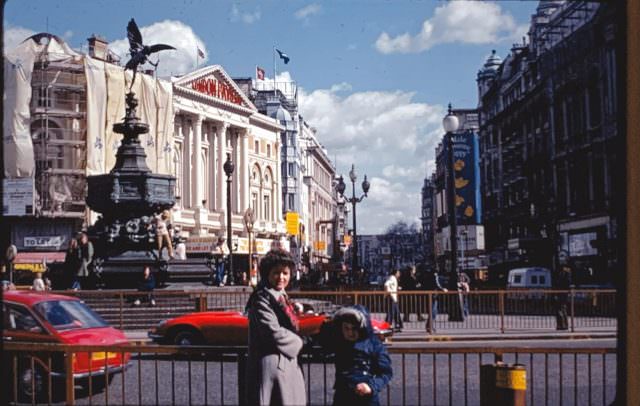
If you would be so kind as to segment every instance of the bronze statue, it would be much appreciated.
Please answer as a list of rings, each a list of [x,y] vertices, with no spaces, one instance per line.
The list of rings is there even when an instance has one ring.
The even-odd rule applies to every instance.
[[[142,36],[134,19],[132,18],[127,26],[127,34],[130,45],[130,49],[129,52],[132,58],[125,64],[125,70],[130,68],[133,72],[133,78],[130,87],[130,91],[134,83],[138,66],[148,61],[152,66],[157,67],[157,63],[153,63],[146,58],[156,52],[163,50],[176,49],[172,46],[164,44],[157,44],[149,46],[143,44],[142,40]]]

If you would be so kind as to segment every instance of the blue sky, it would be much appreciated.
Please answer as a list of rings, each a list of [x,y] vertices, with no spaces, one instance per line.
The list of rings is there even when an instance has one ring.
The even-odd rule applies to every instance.
[[[4,49],[9,49],[32,33],[46,31],[63,37],[73,48],[86,50],[86,39],[93,33],[107,38],[113,50],[126,56],[126,24],[131,17],[135,18],[147,43],[162,42],[176,46],[179,51],[161,56],[162,73],[176,75],[190,71],[196,65],[196,45],[206,53],[204,64],[220,64],[233,77],[254,77],[256,64],[265,68],[268,77],[273,77],[273,45],[284,51],[292,58],[288,65],[278,64],[278,75],[295,80],[302,89],[300,96],[301,113],[310,124],[318,129],[317,137],[345,176],[353,162],[360,176],[366,172],[372,184],[369,198],[358,206],[358,234],[379,233],[398,220],[415,222],[420,216],[420,190],[424,177],[433,170],[434,150],[442,135],[441,120],[449,100],[456,107],[473,107],[477,104],[476,73],[493,48],[504,59],[513,43],[522,41],[538,3],[534,1],[469,2],[360,0],[356,1],[280,1],[128,0],[7,0],[4,11]]]

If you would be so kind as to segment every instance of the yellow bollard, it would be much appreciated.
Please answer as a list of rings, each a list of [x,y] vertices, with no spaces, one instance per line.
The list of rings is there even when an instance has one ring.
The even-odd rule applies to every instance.
[[[481,385],[480,391],[481,399],[480,398],[481,405],[524,406],[526,403],[526,369],[524,365],[518,364],[509,365],[501,363],[493,365],[481,365],[480,381]]]

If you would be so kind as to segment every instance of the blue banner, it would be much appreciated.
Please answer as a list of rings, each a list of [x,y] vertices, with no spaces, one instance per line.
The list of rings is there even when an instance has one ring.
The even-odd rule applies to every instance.
[[[470,131],[455,134],[452,136],[453,150],[453,165],[455,173],[455,191],[457,224],[481,224],[481,213],[482,209],[481,205],[480,186],[479,155],[479,145],[477,133]]]

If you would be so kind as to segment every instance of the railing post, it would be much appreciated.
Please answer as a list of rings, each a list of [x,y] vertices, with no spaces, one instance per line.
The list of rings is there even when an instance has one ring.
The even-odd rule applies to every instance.
[[[73,370],[73,356],[74,354],[72,350],[66,350],[65,355],[65,380],[66,402],[67,405],[75,405],[75,392]]]
[[[124,328],[123,312],[124,304],[124,293],[121,291],[119,294],[119,321],[120,329],[123,330]]]
[[[238,352],[238,365],[237,369],[238,373],[238,398],[239,402],[237,402],[241,405],[246,404],[247,399],[246,398],[246,373],[247,353]]]
[[[574,308],[575,300],[575,292],[573,288],[570,291],[570,309],[571,327],[571,331],[575,333],[575,327],[574,323],[575,315],[575,306]]]
[[[352,304],[356,305],[359,304],[359,295],[358,291],[355,291],[354,294],[354,303]]]
[[[500,329],[501,333],[505,333],[505,325],[504,321],[505,313],[505,291],[499,291],[499,301],[500,321]]]
[[[427,330],[429,334],[433,334],[433,324],[434,324],[432,308],[433,304],[433,298],[432,293],[430,290],[428,293],[428,307],[427,311],[428,315],[427,324]]]

